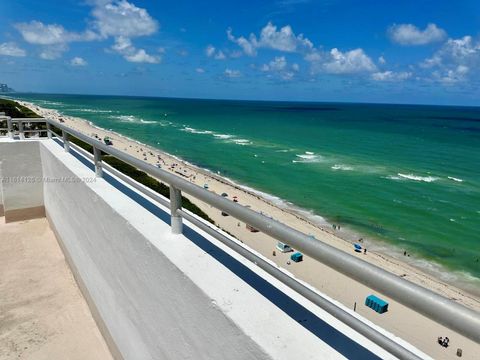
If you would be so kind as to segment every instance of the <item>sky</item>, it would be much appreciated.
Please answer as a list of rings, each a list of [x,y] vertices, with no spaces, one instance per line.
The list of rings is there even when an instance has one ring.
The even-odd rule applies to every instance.
[[[230,99],[401,103],[480,106],[480,0],[404,0],[400,1],[338,0],[209,1],[107,0],[0,0],[2,23],[0,30],[0,81],[19,91],[30,92]]]

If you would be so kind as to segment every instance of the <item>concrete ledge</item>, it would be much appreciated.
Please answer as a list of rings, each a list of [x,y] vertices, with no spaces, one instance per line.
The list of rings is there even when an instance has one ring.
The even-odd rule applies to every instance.
[[[28,220],[45,217],[45,207],[43,206],[11,210],[4,211],[3,207],[2,205],[0,212],[0,216],[4,213],[6,223]]]
[[[53,222],[47,211],[46,217],[52,230],[63,253],[66,261],[82,294],[86,301],[93,317],[109,349],[112,356],[115,360],[122,360],[124,359],[104,321],[103,320],[98,309],[81,277],[77,268],[71,256]]]

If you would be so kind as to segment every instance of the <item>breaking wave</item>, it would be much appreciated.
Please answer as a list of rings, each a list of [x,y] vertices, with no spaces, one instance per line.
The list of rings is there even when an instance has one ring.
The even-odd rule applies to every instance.
[[[420,176],[412,174],[407,174],[399,173],[396,175],[391,175],[387,177],[387,179],[394,180],[409,180],[421,182],[426,182],[428,183],[436,181],[440,178],[436,177],[430,176]]]
[[[116,119],[122,121],[120,122],[125,122],[141,124],[155,124],[158,122],[154,121],[150,121],[140,118],[133,115],[119,115],[117,116],[110,116],[111,119]]]
[[[331,167],[332,170],[336,170],[351,171],[353,170],[353,167],[351,166],[340,164],[336,164]]]
[[[448,179],[452,180],[456,182],[463,182],[464,180],[459,178],[448,176]]]
[[[324,161],[324,159],[321,155],[315,154],[311,152],[306,152],[303,154],[296,154],[296,157],[301,160],[292,160],[293,163],[316,163]]]

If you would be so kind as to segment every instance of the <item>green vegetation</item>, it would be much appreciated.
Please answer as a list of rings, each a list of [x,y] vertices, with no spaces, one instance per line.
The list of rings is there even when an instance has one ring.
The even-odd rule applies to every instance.
[[[169,187],[150,176],[146,173],[110,155],[102,154],[102,160],[114,168],[138,182],[165,197],[169,198],[170,194]],[[214,225],[214,221],[210,217],[197,206],[188,199],[182,196],[182,207],[188,210]],[[70,141],[88,152],[93,154],[93,147],[83,141],[73,137],[70,137]],[[56,128],[52,130],[59,134],[60,130]]]
[[[0,112],[4,112],[6,116],[18,118],[39,118],[40,116],[26,107],[23,106],[12,100],[0,99]]]

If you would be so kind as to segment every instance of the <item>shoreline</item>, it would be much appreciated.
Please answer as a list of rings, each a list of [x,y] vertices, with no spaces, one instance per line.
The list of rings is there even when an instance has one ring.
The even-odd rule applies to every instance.
[[[348,253],[352,253],[366,261],[468,307],[480,312],[480,296],[443,280],[408,262],[375,249],[375,240],[367,240],[368,255],[353,253],[353,241],[342,238],[347,229],[337,231],[325,228],[330,226],[327,220],[315,214],[310,214],[325,221],[324,227],[308,216],[308,210],[297,208],[281,198],[244,186],[210,171],[197,166],[166,152],[111,130],[101,128],[86,119],[64,115],[58,110],[43,108],[32,103],[16,100],[41,115],[56,120],[62,118],[67,125],[90,136],[95,132],[100,137],[111,136],[114,147],[155,165],[161,159],[162,169],[185,176],[190,181],[200,186],[207,183],[210,190],[220,194],[227,191],[230,199],[233,195],[238,195],[240,205],[250,206],[253,210],[261,212],[306,234],[313,234],[315,238]],[[271,254],[275,247],[276,241],[261,233],[251,233],[234,218],[221,216],[219,212],[207,205],[193,198],[187,196],[213,219],[218,227],[225,230],[254,250],[269,258],[298,278],[308,283],[315,288],[349,307],[358,301],[362,303],[364,296],[372,291],[366,287],[329,268],[322,264],[307,258],[301,263],[290,263],[288,254]],[[397,303],[391,302],[396,311],[380,319],[362,308],[357,310],[361,315],[419,347],[436,358],[443,358],[442,353],[437,354],[436,344],[430,345],[424,337],[453,332]],[[423,325],[414,330],[409,326],[413,322]],[[461,345],[467,348],[473,345],[466,340],[467,345]]]
[[[210,170],[196,165],[166,151],[127,136],[110,129],[106,129],[96,125],[90,120],[78,117],[62,114],[59,110],[46,108],[26,101],[12,99],[34,111],[49,112],[54,112],[56,116],[68,120],[78,121],[86,124],[91,128],[117,136],[128,142],[132,142],[153,153],[157,152],[169,157],[203,175],[219,182],[256,198],[269,206],[274,207],[317,229],[351,245],[357,242],[354,238],[363,238],[363,243],[374,249],[370,253],[381,257],[385,260],[399,266],[407,266],[420,276],[424,276],[444,286],[449,286],[458,289],[458,293],[466,292],[468,297],[480,304],[480,289],[475,293],[476,283],[480,284],[480,280],[465,271],[447,269],[444,265],[426,259],[410,257],[404,259],[401,257],[402,249],[381,239],[376,239],[369,236],[364,237],[355,230],[345,227],[341,230],[330,230],[333,224],[324,217],[302,208],[286,200],[272,194],[243,185],[231,179],[224,177]],[[442,278],[442,273],[448,273],[449,280]],[[464,287],[459,287],[455,282],[460,281]],[[419,262],[428,264],[428,266],[417,265]],[[319,217],[319,221],[314,220]],[[392,252],[397,256],[392,256]],[[221,223],[216,225],[220,227]]]

